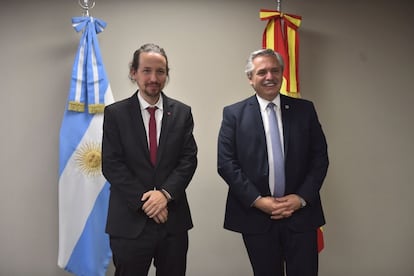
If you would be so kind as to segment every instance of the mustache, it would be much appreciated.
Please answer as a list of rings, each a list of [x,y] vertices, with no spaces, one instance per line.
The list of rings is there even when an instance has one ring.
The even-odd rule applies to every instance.
[[[267,81],[263,82],[263,85],[268,85],[271,84],[276,85],[279,83],[276,81]]]

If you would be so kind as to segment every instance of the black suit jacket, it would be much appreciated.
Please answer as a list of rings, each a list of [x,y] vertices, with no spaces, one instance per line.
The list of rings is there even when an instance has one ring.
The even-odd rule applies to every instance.
[[[167,231],[172,232],[186,231],[193,226],[185,190],[193,176],[197,165],[197,147],[193,135],[193,119],[190,107],[176,100],[169,98],[163,92],[163,112],[162,125],[157,154],[157,163],[155,167],[151,164],[146,133],[136,92],[132,97],[105,107],[103,130],[102,155],[102,172],[110,184],[110,196],[106,232],[113,236],[128,238],[137,237],[144,227],[149,218],[141,209],[143,203],[140,199],[144,193],[155,188],[159,190],[164,189],[171,195],[173,200],[168,203],[168,219],[166,223]]]
[[[226,208],[224,228],[243,233],[259,233],[267,231],[271,223],[270,216],[251,206],[258,196],[270,196],[269,181],[269,168],[265,134],[259,104],[255,95],[238,103],[225,107],[223,111],[223,118],[218,141],[218,172],[229,186]],[[327,171],[328,165],[327,144],[313,105],[310,101],[292,98],[281,95],[281,106],[285,155],[285,169],[286,185],[285,194],[297,194],[306,200],[308,206],[297,211],[287,220],[291,228],[296,231],[305,231],[317,228],[325,223],[319,192]]]

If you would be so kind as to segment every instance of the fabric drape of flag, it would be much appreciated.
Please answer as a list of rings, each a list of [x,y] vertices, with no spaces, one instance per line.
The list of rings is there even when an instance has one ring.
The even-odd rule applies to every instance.
[[[299,40],[298,29],[301,23],[302,17],[297,15],[283,13],[275,10],[261,9],[260,12],[260,20],[269,20],[263,33],[262,47],[272,49],[280,53],[282,56],[285,63],[283,82],[280,93],[293,97],[300,98],[299,81],[298,69],[299,61]],[[323,227],[317,229],[318,252],[322,251],[324,247]]]
[[[281,93],[293,97],[300,97],[298,72],[299,50],[299,37],[297,31],[301,23],[301,17],[296,15],[286,14],[277,11],[262,9],[260,12],[260,20],[269,20],[263,34],[262,44],[263,48],[270,48],[280,53],[284,59],[285,65],[283,81],[281,89]]]
[[[106,23],[99,19],[91,17],[73,17],[72,22],[73,26],[77,32],[83,31],[73,65],[67,108],[65,110],[60,131],[59,160],[59,235],[58,266],[75,275],[104,276],[112,254],[109,245],[109,238],[105,231],[109,194],[109,185],[101,173],[101,148],[103,117],[103,108],[114,101],[101,56],[97,35],[106,27]]]

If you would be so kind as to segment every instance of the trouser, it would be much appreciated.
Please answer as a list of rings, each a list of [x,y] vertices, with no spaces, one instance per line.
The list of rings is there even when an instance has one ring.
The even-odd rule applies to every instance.
[[[269,232],[258,234],[243,234],[243,238],[248,254],[253,270],[255,276],[284,276],[286,271],[286,276],[317,276],[318,272],[317,232],[316,230],[307,232],[295,232],[291,230],[285,220],[275,220],[270,228]]]
[[[152,220],[149,220],[142,233],[135,239],[128,239],[110,236],[110,244],[113,255],[113,260],[115,267],[115,276],[147,276],[152,261],[154,261],[154,265],[156,269],[156,276],[184,276],[186,271],[186,259],[188,248],[188,233],[187,231],[176,234],[167,233],[165,225],[156,223]]]

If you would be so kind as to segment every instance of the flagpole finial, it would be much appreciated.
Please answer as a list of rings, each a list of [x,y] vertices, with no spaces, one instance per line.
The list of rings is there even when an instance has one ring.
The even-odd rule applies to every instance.
[[[93,0],[79,0],[78,2],[80,6],[83,10],[82,16],[89,16],[89,10],[92,9],[95,5],[95,1]]]
[[[277,6],[276,7],[277,11],[281,12],[281,0],[276,0],[277,4],[276,2]]]

